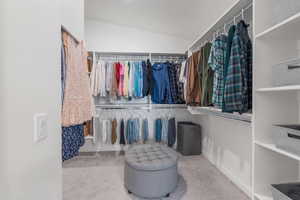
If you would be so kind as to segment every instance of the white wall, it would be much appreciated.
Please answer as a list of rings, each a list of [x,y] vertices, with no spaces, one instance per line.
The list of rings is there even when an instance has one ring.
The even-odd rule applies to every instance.
[[[238,186],[246,193],[249,195],[251,194],[251,164],[252,140],[251,125],[250,123],[223,118],[215,116],[210,115],[200,117],[200,123],[202,127],[203,139],[203,153],[207,159],[211,161],[217,168],[227,176]]]
[[[7,161],[3,164],[7,164],[7,184],[6,191],[1,191],[0,195],[0,199],[11,200],[58,200],[62,199],[62,178],[61,145],[60,108],[61,101],[60,90],[60,16],[61,7],[60,0],[29,0],[25,1],[13,0],[2,0],[0,7],[2,9],[0,18],[1,26],[1,56],[0,79],[1,109],[0,116],[1,122],[0,129],[1,141],[4,134],[8,139],[4,141],[7,145]],[[43,142],[36,144],[33,141],[33,114],[42,112],[49,113],[48,129],[49,137]],[[1,152],[1,165],[3,165],[2,161],[2,149]]]
[[[88,51],[128,52],[146,52],[169,53],[183,53],[186,51],[190,41],[172,36],[147,31],[135,28],[118,25],[109,23],[102,21],[85,20],[85,37],[87,44]]]
[[[84,39],[84,0],[61,0],[62,4],[62,25],[64,25],[73,35],[79,39]]]

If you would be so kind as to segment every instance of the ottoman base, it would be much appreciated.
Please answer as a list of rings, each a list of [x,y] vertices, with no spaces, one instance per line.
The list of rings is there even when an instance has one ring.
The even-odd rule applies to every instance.
[[[178,179],[177,164],[169,168],[160,170],[142,170],[136,169],[125,163],[125,172],[124,174],[125,186],[128,191],[140,197],[145,198],[159,198],[167,196],[174,191],[177,185]]]

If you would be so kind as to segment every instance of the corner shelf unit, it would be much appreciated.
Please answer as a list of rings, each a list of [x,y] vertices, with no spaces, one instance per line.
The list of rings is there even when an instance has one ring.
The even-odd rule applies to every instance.
[[[252,175],[253,179],[252,184],[253,191],[252,200],[273,200],[271,189],[271,184],[292,182],[300,180],[300,156],[281,149],[276,147],[273,140],[273,131],[272,126],[275,124],[296,124],[300,123],[300,104],[299,99],[300,85],[293,85],[277,87],[272,86],[272,66],[286,60],[297,58],[300,56],[300,2],[297,0],[290,0],[278,1],[266,0],[262,1],[258,0],[254,0],[254,55],[253,66],[254,87],[253,130]]]

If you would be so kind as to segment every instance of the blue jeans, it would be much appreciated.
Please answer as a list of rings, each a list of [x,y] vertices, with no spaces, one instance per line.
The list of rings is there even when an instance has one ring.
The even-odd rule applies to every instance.
[[[155,63],[152,67],[152,80],[153,84],[152,93],[152,100],[154,103],[161,104],[166,104],[164,103],[172,104],[173,102],[171,92],[170,82],[168,72],[168,65],[163,63]]]
[[[149,134],[148,121],[149,120],[145,119],[144,118],[142,126],[143,136],[143,141],[144,143],[148,140]]]
[[[131,144],[136,143],[140,140],[139,133],[140,128],[139,119],[130,119],[127,121],[126,134],[127,144]]]
[[[176,125],[175,118],[172,118],[168,120],[168,145],[169,147],[173,147],[174,143],[175,145],[176,139]]]
[[[157,119],[155,122],[155,138],[156,142],[161,142],[162,136],[162,121],[161,119]]]

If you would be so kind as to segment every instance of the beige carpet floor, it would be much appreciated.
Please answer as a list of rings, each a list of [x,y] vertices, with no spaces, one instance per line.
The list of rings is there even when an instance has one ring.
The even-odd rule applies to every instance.
[[[64,200],[135,200],[138,198],[128,195],[123,185],[123,176],[124,156],[121,156],[114,153],[102,153],[100,154],[96,154],[82,155],[67,161],[63,163],[63,194]],[[179,167],[179,172],[183,179],[174,193],[169,199],[194,200],[249,200],[249,198],[242,192],[202,156],[192,156],[186,157],[180,156]]]

